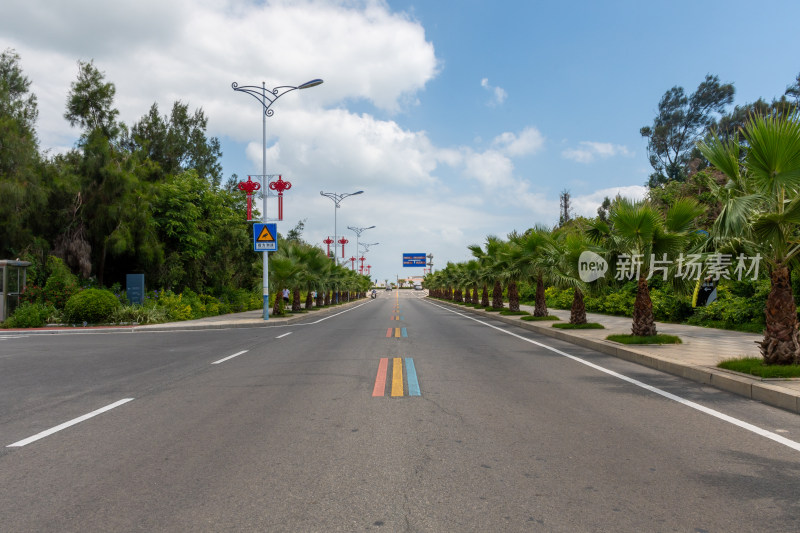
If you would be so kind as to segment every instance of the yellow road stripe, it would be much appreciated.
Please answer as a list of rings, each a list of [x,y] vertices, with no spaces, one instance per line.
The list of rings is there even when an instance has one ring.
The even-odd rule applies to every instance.
[[[402,358],[393,358],[392,383],[391,396],[396,397],[403,396],[403,383]]]

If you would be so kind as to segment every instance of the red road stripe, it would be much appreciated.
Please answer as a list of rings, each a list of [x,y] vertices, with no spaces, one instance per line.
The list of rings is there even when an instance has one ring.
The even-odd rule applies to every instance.
[[[388,358],[381,358],[379,364],[378,370],[374,387],[372,397],[380,397],[384,396],[387,376]]]
[[[392,336],[392,328],[388,328],[387,331],[386,337],[388,338]]]

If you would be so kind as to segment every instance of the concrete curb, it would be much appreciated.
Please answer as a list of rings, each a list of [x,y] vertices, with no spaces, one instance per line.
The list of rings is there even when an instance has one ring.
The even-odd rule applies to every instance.
[[[225,319],[209,322],[201,322],[190,324],[183,322],[177,322],[160,324],[131,326],[100,326],[48,328],[12,329],[0,329],[0,335],[7,333],[19,333],[27,335],[84,334],[123,333],[140,333],[178,331],[189,331],[223,329],[250,328],[270,328],[286,326],[301,322],[317,316],[324,316],[336,311],[340,311],[358,303],[363,303],[367,300],[363,298],[332,307],[324,308],[288,318],[272,318],[266,322],[261,319]],[[220,317],[208,317],[212,320]],[[219,315],[225,317],[230,315]],[[205,319],[197,319],[201,321]]]
[[[800,414],[800,394],[773,384],[741,374],[710,367],[686,364],[636,351],[627,345],[577,336],[566,331],[553,328],[539,323],[523,321],[518,317],[505,316],[436,299],[430,299],[438,303],[484,317],[489,317],[508,324],[515,325],[546,336],[598,351],[622,359],[742,396],[776,407]]]

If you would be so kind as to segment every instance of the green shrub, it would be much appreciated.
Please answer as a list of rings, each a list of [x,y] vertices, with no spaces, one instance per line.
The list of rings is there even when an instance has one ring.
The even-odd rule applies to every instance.
[[[172,291],[167,290],[159,293],[157,302],[159,307],[163,308],[166,314],[168,320],[177,321],[190,320],[192,317],[192,309],[190,305],[183,301],[182,295],[173,293]]]
[[[120,305],[112,314],[110,322],[114,324],[151,324],[165,322],[167,318],[167,314],[164,308],[153,306],[125,305]]]
[[[71,297],[66,303],[64,311],[65,319],[70,323],[97,323],[108,322],[111,318],[115,310],[121,305],[112,292],[101,289],[84,289]]]
[[[30,303],[26,302],[19,305],[11,316],[3,323],[3,327],[10,328],[33,328],[46,326],[49,318],[55,314],[57,310],[53,306],[40,303]]]
[[[569,309],[571,308],[574,296],[574,289],[571,288],[567,289],[559,289],[555,287],[549,287],[545,289],[546,306],[556,309]]]

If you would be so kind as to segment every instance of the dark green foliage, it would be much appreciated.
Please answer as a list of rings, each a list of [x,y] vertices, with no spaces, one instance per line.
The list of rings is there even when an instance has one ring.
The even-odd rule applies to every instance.
[[[501,315],[510,316],[523,316],[530,315],[530,313],[526,311],[513,311],[506,309],[502,309],[499,314]]]
[[[536,317],[537,316],[524,316],[520,319],[526,321],[557,321],[561,319],[556,316],[552,315]]]
[[[683,344],[680,338],[676,336],[660,334],[649,336],[621,335],[609,335],[606,339],[624,344]]]
[[[26,302],[20,304],[15,310],[13,314],[3,323],[3,327],[8,328],[30,328],[43,327],[47,325],[48,318],[55,314],[56,310],[52,305],[48,305],[41,303],[34,303]]]
[[[586,322],[588,323],[578,324],[564,323],[552,324],[552,328],[563,329],[605,329],[604,325],[597,323],[590,323]]]
[[[69,323],[80,323],[84,322],[92,324],[108,322],[116,309],[121,305],[112,292],[100,289],[84,289],[71,297],[67,302],[64,311],[65,320]]]
[[[760,333],[764,327],[764,308],[769,289],[769,280],[764,279],[756,281],[749,280],[745,281],[722,280],[717,288],[717,300],[706,306],[692,309],[692,294],[680,295],[675,293],[673,289],[656,280],[652,280],[653,286],[650,292],[655,319],[662,322],[685,323],[694,325]],[[617,316],[631,316],[636,287],[632,282],[615,289],[610,289],[603,294],[585,297],[586,311]],[[569,309],[572,303],[573,293],[572,289],[561,290],[551,287],[546,290],[548,306],[558,309]]]
[[[143,158],[157,164],[150,179],[162,179],[166,176],[179,174],[193,168],[200,178],[209,182],[212,186],[217,187],[222,183],[222,168],[218,161],[222,154],[219,141],[215,136],[209,140],[206,136],[207,119],[201,109],[197,109],[192,115],[188,112],[188,104],[175,101],[170,116],[160,116],[157,104],[152,105],[147,115],[134,125],[129,133],[123,133],[122,145],[132,152],[139,152]]]
[[[760,357],[751,358],[731,359],[720,362],[717,366],[721,368],[734,371],[756,376],[767,379],[784,378],[796,378],[800,377],[800,365],[773,365],[765,364],[764,359]]]
[[[721,84],[717,76],[707,75],[705,79],[691,95],[687,96],[682,87],[675,86],[666,92],[659,103],[658,112],[652,125],[641,128],[640,134],[648,139],[647,149],[650,162],[655,172],[650,176],[649,187],[656,187],[673,180],[684,181],[688,173],[687,168],[692,150],[697,140],[704,136],[708,128],[715,123],[714,114],[722,113],[727,105],[732,103],[735,90],[732,84]]]

